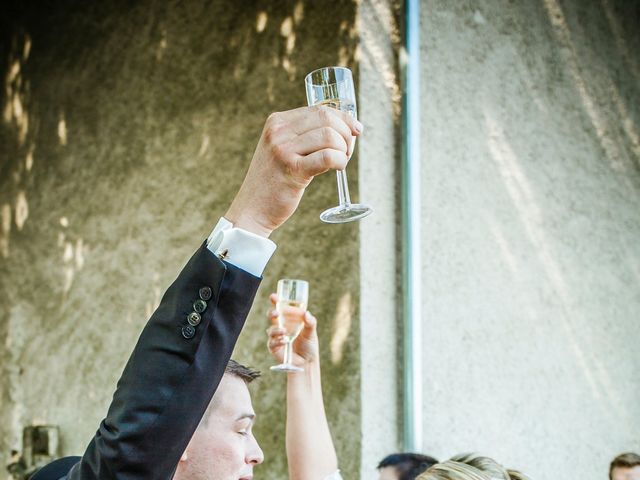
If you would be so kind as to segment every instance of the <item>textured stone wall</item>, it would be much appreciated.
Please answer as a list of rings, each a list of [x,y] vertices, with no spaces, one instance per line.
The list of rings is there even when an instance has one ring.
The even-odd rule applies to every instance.
[[[355,4],[345,2],[282,1],[146,2],[11,2],[2,9],[2,118],[0,135],[0,467],[7,463],[10,449],[19,449],[22,426],[41,421],[61,426],[63,454],[81,454],[106,411],[117,380],[142,327],[166,287],[225,210],[240,183],[268,113],[305,105],[303,76],[321,65],[353,64],[356,43]],[[284,479],[284,377],[267,372],[272,362],[265,347],[267,297],[281,276],[305,277],[311,281],[310,307],[320,320],[326,404],[346,478],[354,478],[359,467],[359,447],[353,432],[359,431],[359,285],[357,224],[327,227],[318,220],[319,211],[337,202],[334,176],[328,175],[312,183],[298,213],[272,238],[280,245],[265,274],[264,281],[234,357],[265,372],[265,378],[252,387],[259,420],[255,431],[268,459],[258,472],[261,478]],[[357,198],[357,159],[349,167],[353,195]]]
[[[477,449],[541,479],[572,478],[591,480],[606,478],[609,460],[620,451],[640,450],[640,353],[640,245],[640,3],[620,1],[454,2],[431,0],[422,3],[423,206],[424,424],[425,450],[440,457]]]

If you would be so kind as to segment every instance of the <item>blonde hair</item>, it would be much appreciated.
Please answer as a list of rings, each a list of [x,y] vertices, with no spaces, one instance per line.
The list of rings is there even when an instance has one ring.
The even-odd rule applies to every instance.
[[[530,480],[528,477],[517,471],[512,470],[508,470],[491,458],[474,453],[467,453],[454,456],[450,460],[434,465],[418,477],[416,480]]]
[[[530,477],[529,477],[522,473],[518,471],[509,469],[507,471],[511,480],[531,480]]]
[[[476,453],[458,454],[450,459],[452,460],[469,465],[489,475],[492,479],[499,480],[510,480],[509,475],[505,468],[493,459]]]
[[[436,464],[415,479],[417,480],[493,480],[491,476],[472,466],[467,464],[451,460]]]

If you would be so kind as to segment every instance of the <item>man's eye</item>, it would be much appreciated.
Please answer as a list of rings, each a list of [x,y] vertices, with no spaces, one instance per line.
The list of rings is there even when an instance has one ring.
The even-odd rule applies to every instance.
[[[239,433],[241,435],[245,436],[248,435],[248,431],[246,430],[241,430],[236,433]]]

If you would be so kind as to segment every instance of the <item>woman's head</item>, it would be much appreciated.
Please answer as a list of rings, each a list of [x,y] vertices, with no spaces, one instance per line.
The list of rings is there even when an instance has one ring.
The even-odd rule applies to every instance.
[[[512,470],[508,470],[491,458],[474,453],[455,455],[450,460],[434,465],[417,478],[417,480],[529,480],[529,478],[519,472]]]
[[[491,479],[500,480],[510,480],[508,472],[504,467],[494,460],[488,457],[475,453],[468,453],[464,454],[460,454],[453,457],[450,460],[466,464],[488,475]]]
[[[452,460],[447,460],[431,467],[417,478],[417,480],[494,480],[491,476],[473,466],[460,462]]]

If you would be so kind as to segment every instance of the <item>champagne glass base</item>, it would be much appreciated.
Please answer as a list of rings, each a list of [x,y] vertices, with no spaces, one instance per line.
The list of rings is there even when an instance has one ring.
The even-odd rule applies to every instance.
[[[322,222],[335,224],[340,223],[345,223],[361,219],[367,216],[373,212],[372,208],[363,204],[351,204],[347,205],[342,205],[328,209],[321,213],[320,218]]]
[[[269,367],[271,368],[269,369],[273,371],[286,372],[303,372],[304,370],[305,369],[289,364],[283,364],[285,363]]]

